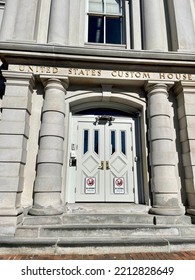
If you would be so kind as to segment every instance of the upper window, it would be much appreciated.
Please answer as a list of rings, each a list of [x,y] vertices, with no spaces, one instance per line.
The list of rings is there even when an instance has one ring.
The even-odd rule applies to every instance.
[[[124,44],[124,30],[123,26],[124,26],[123,4],[123,0],[89,0],[88,17],[88,42],[94,43],[115,44]]]

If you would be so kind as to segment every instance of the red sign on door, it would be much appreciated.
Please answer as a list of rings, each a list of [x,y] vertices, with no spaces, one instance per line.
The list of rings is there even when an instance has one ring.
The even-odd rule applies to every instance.
[[[96,184],[95,177],[86,177],[85,180],[85,193],[88,194],[95,194],[96,190]]]
[[[114,180],[114,193],[117,194],[124,194],[124,178],[122,177],[115,177]]]

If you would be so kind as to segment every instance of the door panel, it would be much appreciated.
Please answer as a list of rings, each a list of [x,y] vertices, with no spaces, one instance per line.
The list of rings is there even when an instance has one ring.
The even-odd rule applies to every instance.
[[[114,123],[110,126],[106,126],[106,142],[110,148],[105,150],[105,154],[106,162],[108,162],[109,170],[107,167],[105,176],[106,182],[106,201],[134,201],[133,177],[133,173],[132,166],[133,168],[132,145],[132,125],[130,124]]]
[[[97,126],[92,123],[86,122],[82,122],[84,123],[79,122],[78,129],[78,171],[76,193],[76,201],[104,201],[104,178],[102,175],[103,168],[102,164],[104,156],[104,143],[103,139],[104,135],[104,126]]]
[[[134,202],[134,189],[133,164],[132,124],[130,121],[125,123],[121,121],[107,122],[101,124],[94,121],[94,117],[92,121],[78,121],[78,128],[77,132],[78,144],[77,184],[76,189],[76,201],[83,201],[88,202],[99,201]]]

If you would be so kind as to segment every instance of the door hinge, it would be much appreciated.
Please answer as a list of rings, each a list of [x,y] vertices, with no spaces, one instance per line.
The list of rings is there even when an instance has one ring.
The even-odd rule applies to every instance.
[[[139,161],[139,157],[137,156],[135,156],[134,159],[135,162],[138,162]]]
[[[134,171],[134,167],[132,165],[132,171]]]
[[[76,187],[74,191],[75,191],[75,195],[76,193]]]
[[[135,188],[133,188],[133,193],[135,193]]]
[[[133,146],[131,146],[131,151],[133,151]]]

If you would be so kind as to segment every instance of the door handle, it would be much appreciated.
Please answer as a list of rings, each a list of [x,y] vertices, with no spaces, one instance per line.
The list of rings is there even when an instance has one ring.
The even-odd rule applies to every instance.
[[[109,170],[110,169],[109,162],[110,161],[106,161],[106,170]]]
[[[104,170],[104,161],[101,161],[101,165],[97,168],[103,170]]]

